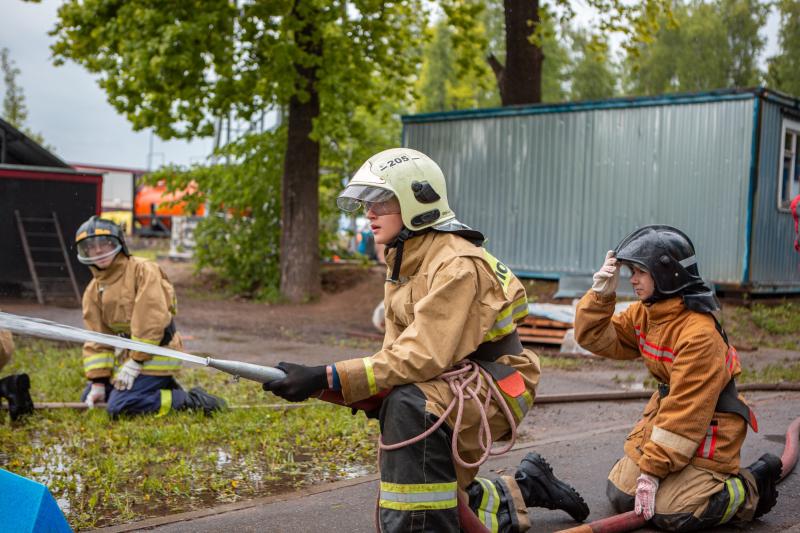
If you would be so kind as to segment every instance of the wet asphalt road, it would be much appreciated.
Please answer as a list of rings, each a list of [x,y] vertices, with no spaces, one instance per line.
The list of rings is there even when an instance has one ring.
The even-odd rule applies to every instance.
[[[645,402],[627,401],[601,406],[593,404],[538,405],[523,426],[523,439],[512,452],[486,462],[480,474],[489,477],[502,473],[510,473],[527,452],[534,450],[547,458],[557,476],[571,483],[582,495],[591,509],[590,521],[614,514],[605,497],[606,474],[621,453],[626,434]],[[320,486],[307,491],[142,522],[121,527],[107,528],[106,531],[127,531],[145,528],[163,532],[239,532],[261,531],[289,533],[314,531],[349,532],[374,531],[374,510],[377,482],[375,475],[328,486]],[[755,393],[750,395],[759,416],[760,434],[749,433],[743,452],[743,464],[748,464],[766,452],[782,454],[785,431],[790,422],[800,414],[800,393]],[[780,486],[778,503],[773,511],[754,523],[715,529],[721,532],[747,531],[766,532],[783,531],[800,527],[800,473],[794,472]],[[565,513],[531,508],[532,532],[551,532],[569,528],[575,525]]]

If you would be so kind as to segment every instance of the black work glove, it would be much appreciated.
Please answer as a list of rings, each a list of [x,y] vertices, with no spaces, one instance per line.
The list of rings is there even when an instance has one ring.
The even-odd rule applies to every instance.
[[[280,362],[276,367],[286,373],[286,378],[262,384],[263,390],[272,392],[276,395],[289,401],[296,402],[304,401],[315,392],[328,388],[327,371],[326,365],[312,367],[285,362]]]

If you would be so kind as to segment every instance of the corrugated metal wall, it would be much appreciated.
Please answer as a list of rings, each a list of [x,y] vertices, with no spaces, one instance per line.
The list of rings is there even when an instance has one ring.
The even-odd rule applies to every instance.
[[[752,252],[750,278],[754,284],[772,285],[777,282],[784,286],[791,285],[800,286],[800,256],[792,249],[795,236],[792,217],[789,212],[780,212],[777,207],[779,166],[782,160],[781,147],[782,116],[781,107],[774,103],[762,100],[760,141],[757,188],[754,202]]]
[[[592,273],[602,262],[605,252],[637,226],[653,223],[671,224],[687,231],[698,249],[702,275],[717,282],[739,283],[742,279],[753,120],[753,95],[743,99],[616,109],[603,109],[501,117],[485,117],[446,121],[408,122],[404,125],[404,143],[427,153],[441,165],[447,177],[450,201],[461,221],[483,231],[489,239],[486,247],[519,273]]]

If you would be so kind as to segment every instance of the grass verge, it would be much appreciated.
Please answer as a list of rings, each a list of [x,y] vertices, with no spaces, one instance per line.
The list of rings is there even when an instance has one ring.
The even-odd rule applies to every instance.
[[[800,350],[800,303],[788,300],[776,305],[769,305],[761,303],[755,303],[750,307],[728,305],[723,307],[723,324],[734,345],[747,347],[752,349],[760,346],[790,350]]]
[[[260,407],[282,401],[262,391],[259,384],[248,382],[233,383],[226,374],[200,368],[185,368],[178,379],[185,389],[199,384],[212,393],[225,397],[231,405],[251,405],[248,409],[232,409],[209,417],[190,412],[173,412],[164,417],[142,416],[112,421],[104,411],[40,410],[23,422],[11,424],[5,411],[0,416],[0,467],[48,485],[74,529],[104,526],[292,490],[320,482],[343,479],[374,471],[375,442],[377,423],[343,409],[321,403],[298,409],[276,410]],[[27,372],[31,375],[33,401],[76,401],[84,385],[79,348],[53,343],[16,338],[17,350],[6,372]]]

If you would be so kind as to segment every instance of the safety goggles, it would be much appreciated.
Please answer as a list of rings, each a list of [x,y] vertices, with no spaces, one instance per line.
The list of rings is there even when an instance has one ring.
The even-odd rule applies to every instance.
[[[361,208],[366,212],[371,210],[375,215],[379,216],[391,214],[399,214],[401,211],[399,202],[393,192],[387,189],[372,186],[362,185],[350,185],[337,197],[337,205],[341,210],[352,213]]]
[[[106,236],[93,236],[85,239],[77,243],[78,260],[83,264],[90,265],[104,260],[115,255],[121,251],[122,247],[118,240],[114,237]]]

